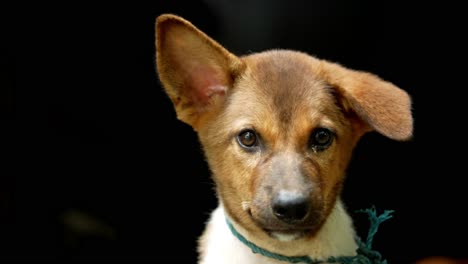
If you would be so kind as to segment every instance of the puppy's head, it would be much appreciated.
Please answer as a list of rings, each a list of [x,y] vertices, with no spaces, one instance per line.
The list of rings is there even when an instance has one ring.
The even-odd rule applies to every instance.
[[[324,61],[299,52],[278,50],[259,53],[243,57],[237,57],[183,19],[172,15],[162,15],[157,20],[157,64],[159,77],[174,105],[179,119],[192,126],[197,132],[215,181],[218,194],[229,216],[249,231],[285,240],[312,236],[318,231],[333,208],[341,190],[345,172],[354,146],[364,133],[375,130],[388,137],[398,140],[408,139],[412,133],[412,119],[410,109],[410,98],[403,90],[368,73],[350,70],[339,65]]]

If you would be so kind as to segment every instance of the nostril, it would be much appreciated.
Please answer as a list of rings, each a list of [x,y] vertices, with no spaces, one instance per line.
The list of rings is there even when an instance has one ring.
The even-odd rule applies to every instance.
[[[287,214],[287,208],[282,206],[282,205],[275,204],[273,208],[274,212],[277,217],[282,218],[286,216]]]
[[[274,199],[272,205],[272,209],[275,216],[279,219],[286,222],[294,222],[303,220],[307,216],[309,209],[309,204],[307,196],[295,193],[289,192],[280,192]]]

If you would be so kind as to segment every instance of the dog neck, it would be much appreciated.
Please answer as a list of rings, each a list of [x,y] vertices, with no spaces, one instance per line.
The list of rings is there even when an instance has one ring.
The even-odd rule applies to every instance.
[[[338,201],[327,220],[318,233],[314,237],[307,239],[302,239],[285,242],[271,238],[267,235],[253,235],[227,216],[226,218],[231,231],[238,238],[246,239],[247,243],[243,242],[246,246],[251,245],[250,249],[258,249],[264,253],[269,257],[276,259],[284,259],[285,256],[304,256],[301,258],[318,259],[324,259],[335,256],[352,256],[356,254],[357,246],[355,240],[355,235],[351,219],[345,210],[341,201]],[[300,257],[290,259],[300,259]]]

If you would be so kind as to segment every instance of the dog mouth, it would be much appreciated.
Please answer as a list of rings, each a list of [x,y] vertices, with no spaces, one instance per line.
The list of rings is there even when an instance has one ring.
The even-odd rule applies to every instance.
[[[252,219],[260,226],[262,230],[266,233],[272,238],[277,240],[286,242],[289,241],[297,240],[305,237],[312,233],[313,233],[313,228],[309,228],[305,227],[301,228],[300,227],[294,228],[295,227],[289,228],[280,228],[276,227],[274,228],[268,228],[264,226],[262,227],[261,221],[259,221],[254,217],[253,216],[251,211],[250,208],[247,208],[247,212]]]
[[[258,227],[270,237],[277,240],[286,242],[291,241],[298,240],[303,238],[312,236],[316,232],[317,228],[318,221],[315,221],[320,217],[312,217],[307,223],[297,224],[298,225],[290,224],[286,224],[281,222],[273,221],[267,218],[257,217],[253,214],[250,202],[243,202],[242,205],[243,210],[246,211],[249,216]]]
[[[276,239],[280,241],[291,241],[300,239],[305,237],[312,232],[312,229],[280,229],[276,230],[272,229],[263,229],[270,237]]]

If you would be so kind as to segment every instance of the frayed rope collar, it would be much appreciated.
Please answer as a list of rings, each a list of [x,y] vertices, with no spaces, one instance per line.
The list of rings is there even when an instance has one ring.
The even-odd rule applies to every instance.
[[[387,264],[387,260],[382,260],[382,257],[380,253],[371,249],[372,242],[380,224],[385,221],[391,218],[393,211],[391,210],[386,210],[381,215],[377,215],[375,207],[369,209],[356,211],[362,213],[367,213],[370,223],[370,228],[368,233],[366,243],[362,242],[358,236],[355,238],[358,245],[357,254],[354,256],[345,256],[329,257],[326,259],[312,259],[308,256],[300,256],[292,257],[274,253],[259,247],[249,241],[236,230],[226,217],[226,221],[233,235],[239,239],[243,243],[251,249],[253,253],[260,254],[274,259],[291,263],[321,264],[326,263],[357,264]]]

